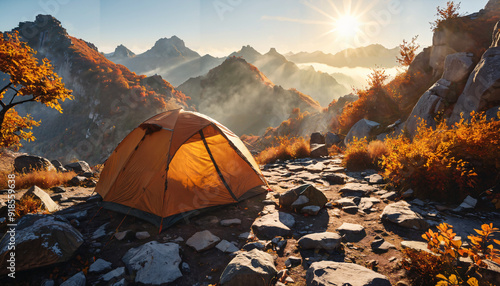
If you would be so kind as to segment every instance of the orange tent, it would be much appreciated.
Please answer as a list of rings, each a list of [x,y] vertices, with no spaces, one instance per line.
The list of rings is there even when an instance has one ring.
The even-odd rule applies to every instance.
[[[129,134],[117,147],[107,160],[95,190],[103,197],[103,207],[143,218],[161,227],[168,227],[184,217],[193,215],[206,208],[237,202],[265,191],[261,186],[266,184],[258,165],[241,140],[227,128],[211,118],[198,113],[178,109],[159,114],[147,120]]]

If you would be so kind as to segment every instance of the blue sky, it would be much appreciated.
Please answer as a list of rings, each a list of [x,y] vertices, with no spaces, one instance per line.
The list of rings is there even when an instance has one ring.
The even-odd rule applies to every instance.
[[[71,35],[93,43],[102,51],[111,53],[118,44],[123,44],[136,53],[142,52],[148,49],[160,38],[176,35],[185,41],[187,46],[203,54],[208,53],[218,56],[226,55],[248,44],[262,52],[267,52],[273,46],[281,53],[319,50],[329,53],[334,53],[345,48],[362,46],[375,43],[380,43],[387,47],[394,47],[406,39],[419,35],[419,43],[423,46],[431,45],[432,35],[429,22],[435,20],[436,6],[444,6],[447,0],[245,0],[146,0],[140,1],[118,0],[0,0],[0,9],[3,13],[0,22],[0,31],[7,31],[17,26],[20,21],[33,21],[37,14],[50,14],[58,18]],[[488,0],[461,1],[461,13],[472,13],[483,9]],[[347,19],[346,14],[357,20],[343,25],[336,25],[338,19]]]

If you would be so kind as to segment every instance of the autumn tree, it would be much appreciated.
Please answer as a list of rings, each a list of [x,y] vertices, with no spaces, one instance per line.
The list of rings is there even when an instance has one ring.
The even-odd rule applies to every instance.
[[[408,67],[412,63],[415,58],[416,54],[416,52],[420,46],[420,45],[416,43],[416,41],[418,37],[418,35],[414,37],[413,37],[410,42],[403,40],[403,43],[399,45],[400,49],[399,54],[400,55],[396,57],[397,61],[400,65],[404,67]]]
[[[35,121],[29,114],[23,117],[16,112],[14,107],[21,104],[29,102],[39,102],[62,113],[62,108],[60,103],[66,99],[73,99],[72,91],[67,89],[59,76],[55,73],[51,64],[47,59],[39,60],[35,57],[36,52],[23,41],[21,41],[17,32],[6,34],[0,33],[0,71],[7,75],[8,79],[4,80],[7,84],[0,89],[0,147],[12,147],[17,148],[21,146],[20,140],[31,141],[35,139],[29,130],[34,126],[38,126],[41,121]]]
[[[441,23],[449,19],[458,18],[460,15],[458,11],[460,8],[461,1],[457,4],[454,3],[454,1],[448,1],[446,5],[447,6],[442,8],[438,5],[437,10],[436,16],[439,17],[433,22],[431,22],[431,29],[432,31],[436,31],[439,27]]]

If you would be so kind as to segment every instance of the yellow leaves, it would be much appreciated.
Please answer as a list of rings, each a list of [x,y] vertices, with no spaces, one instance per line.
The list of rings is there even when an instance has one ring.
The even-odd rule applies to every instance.
[[[456,275],[453,274],[448,277],[450,278],[448,278],[440,273],[438,276],[437,274],[437,278],[442,279],[435,285],[438,286],[460,286],[459,281]]]

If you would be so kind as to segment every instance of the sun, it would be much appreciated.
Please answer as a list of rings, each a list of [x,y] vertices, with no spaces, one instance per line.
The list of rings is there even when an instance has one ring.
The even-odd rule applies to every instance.
[[[338,17],[333,24],[335,29],[331,30],[336,33],[340,36],[342,37],[349,38],[356,36],[360,28],[360,23],[358,19],[354,16],[350,15],[345,15]]]

